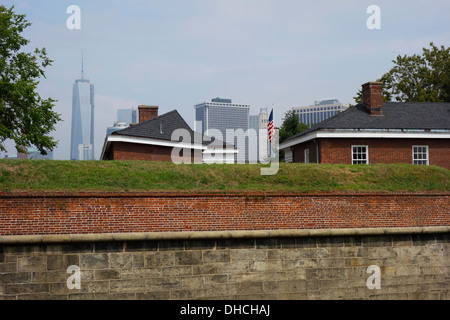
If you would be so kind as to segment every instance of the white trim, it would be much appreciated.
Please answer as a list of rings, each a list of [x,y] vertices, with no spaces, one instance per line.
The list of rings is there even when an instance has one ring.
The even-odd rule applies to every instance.
[[[450,139],[450,133],[416,132],[385,132],[377,131],[379,132],[357,131],[315,131],[308,134],[284,143],[281,143],[279,147],[281,149],[285,149],[298,144],[318,138],[391,138],[414,139]]]
[[[354,153],[353,149],[356,147],[366,148],[366,153],[365,151],[366,157],[366,163],[364,164],[369,164],[369,146],[367,145],[352,145],[351,148],[351,159],[352,157],[351,163],[353,166],[354,162],[355,161],[362,161],[362,159],[354,159]]]
[[[305,148],[304,151],[304,163],[310,163],[310,161],[309,148]]]
[[[186,143],[180,142],[140,137],[135,137],[120,135],[107,135],[103,146],[101,155],[99,159],[103,159],[105,153],[109,148],[110,144],[113,142],[121,142],[141,144],[148,145],[155,145],[159,146],[184,148],[198,150],[202,150],[202,153],[216,153],[231,154],[235,154],[239,152],[237,149],[231,148],[223,148],[216,146],[211,146],[212,148],[203,145]]]
[[[121,142],[141,144],[148,145],[153,145],[169,147],[173,147],[188,148],[196,150],[206,150],[207,147],[202,145],[185,143],[181,142],[154,139],[150,138],[139,137],[135,137],[120,135],[107,135],[104,143],[100,159],[103,159],[105,152],[109,149],[109,145],[113,142]]]
[[[421,161],[426,160],[426,164],[424,165],[429,165],[429,146],[427,145],[413,145],[412,148],[412,164],[414,164],[414,161]],[[426,148],[426,159],[414,159],[414,148],[417,147]]]

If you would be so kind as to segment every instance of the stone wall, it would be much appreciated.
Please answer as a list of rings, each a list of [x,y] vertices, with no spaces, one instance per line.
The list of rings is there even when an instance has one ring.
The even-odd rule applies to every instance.
[[[111,240],[112,235],[88,235],[84,238],[50,237],[45,242],[42,238],[0,238],[0,299],[223,299],[271,299],[276,300],[311,299],[450,299],[450,235],[447,228],[417,228],[406,231],[402,229],[385,229],[371,232],[355,229],[341,231],[337,236],[332,230],[326,231],[262,233],[199,233],[184,232],[171,237],[167,234],[150,234],[134,238],[132,234],[116,236],[122,240]],[[368,289],[367,280],[373,275],[366,270],[371,264],[380,267],[380,289]],[[80,288],[68,289],[67,279],[75,274],[67,273],[68,266],[80,267]]]

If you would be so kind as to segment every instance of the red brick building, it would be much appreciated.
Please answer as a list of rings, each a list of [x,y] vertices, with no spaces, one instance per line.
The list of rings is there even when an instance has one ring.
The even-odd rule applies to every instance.
[[[286,162],[348,164],[406,163],[440,166],[450,170],[450,103],[421,103],[399,102],[382,102],[382,84],[378,82],[369,82],[362,85],[363,95],[363,102],[296,135],[287,139],[280,144],[280,149],[285,151]]]
[[[172,156],[175,147],[175,155],[180,157],[187,157],[183,160],[189,159],[190,163],[215,162],[222,163],[228,161],[226,157],[228,154],[230,159],[234,159],[234,155],[237,151],[233,146],[229,146],[220,141],[216,141],[210,138],[193,131],[176,110],[171,111],[162,115],[158,115],[159,106],[152,106],[142,105],[138,107],[139,113],[139,123],[118,131],[106,136],[100,159],[103,160],[132,160],[155,161],[173,161]],[[179,129],[185,136],[180,136],[174,133]]]

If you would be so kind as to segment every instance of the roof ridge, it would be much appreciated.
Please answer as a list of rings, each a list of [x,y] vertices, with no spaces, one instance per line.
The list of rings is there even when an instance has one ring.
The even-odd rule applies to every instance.
[[[184,120],[175,108],[172,110],[167,112],[156,117],[133,125],[134,126],[129,126],[123,129],[118,130],[112,133],[115,134],[121,134],[125,132],[130,131],[131,129],[135,130],[135,128],[139,127],[145,124],[147,124],[151,121],[157,120],[157,119],[168,115],[175,112],[176,113],[180,116],[180,118]]]
[[[284,140],[283,142],[285,142],[298,137],[304,134],[323,128],[328,124],[330,124],[339,119],[346,113],[351,109],[353,109],[359,105],[360,105],[360,103],[352,107],[350,107],[343,111],[325,120],[315,124],[309,128],[298,133]]]

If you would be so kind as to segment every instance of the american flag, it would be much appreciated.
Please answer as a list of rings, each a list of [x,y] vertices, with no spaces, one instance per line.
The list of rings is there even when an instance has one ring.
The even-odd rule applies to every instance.
[[[272,143],[275,132],[275,128],[273,124],[273,108],[270,114],[267,127],[268,127],[268,134],[269,142]]]

